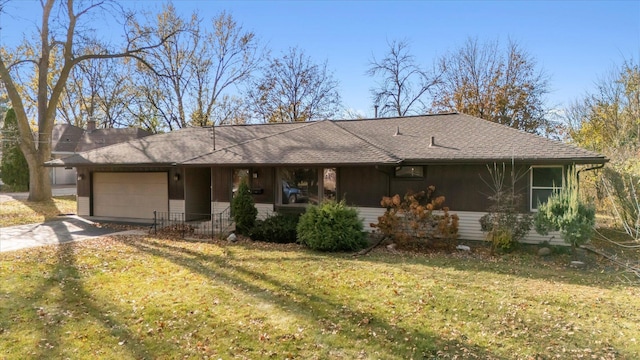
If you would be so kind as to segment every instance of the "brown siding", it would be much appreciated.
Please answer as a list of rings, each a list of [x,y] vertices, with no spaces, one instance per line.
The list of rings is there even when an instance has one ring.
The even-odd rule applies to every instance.
[[[78,178],[83,178],[77,181],[77,196],[84,197],[91,197],[91,174],[88,168],[77,168],[77,174]]]
[[[432,165],[427,167],[427,184],[436,186],[436,192],[445,196],[446,200],[444,204],[453,210],[464,211],[487,211],[492,202],[487,198],[495,192],[492,189],[488,184],[492,184],[490,173],[486,165]],[[528,179],[527,172],[528,166],[520,166],[516,168],[516,174],[522,174],[520,180],[515,184],[515,191],[521,193],[523,197],[520,206],[520,211],[528,211]],[[511,182],[510,177],[511,170],[507,166],[504,181],[504,187],[511,187]],[[489,166],[493,169],[493,164]]]
[[[228,167],[216,167],[212,169],[212,184],[213,188],[212,195],[212,201],[225,202],[231,201],[231,197],[232,185],[232,168]]]
[[[389,185],[386,169],[371,167],[345,167],[338,169],[338,183],[337,185],[338,199],[345,200],[349,205],[375,207],[379,207],[382,196],[387,194]]]

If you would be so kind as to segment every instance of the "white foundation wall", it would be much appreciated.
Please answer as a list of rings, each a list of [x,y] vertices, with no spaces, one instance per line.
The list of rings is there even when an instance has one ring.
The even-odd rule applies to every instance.
[[[84,197],[78,196],[77,199],[77,214],[80,216],[90,216],[90,198],[88,197]]]
[[[274,206],[273,204],[263,203],[256,203],[255,206],[258,211],[257,215],[257,219],[259,220],[263,220],[270,216],[274,215],[275,211],[274,210]]]
[[[482,232],[479,220],[486,213],[479,212],[451,211],[450,214],[457,214],[459,218],[459,228],[458,232],[460,240],[468,240],[485,241],[485,234]],[[553,232],[546,236],[538,235],[533,228],[526,237],[520,242],[531,244],[536,244],[547,241],[552,245],[567,245],[562,238],[559,232]],[[385,208],[374,208],[360,207],[357,208],[361,218],[364,218],[363,222],[365,231],[374,231],[375,228],[370,227],[370,223],[377,223],[378,217],[385,213]]]
[[[369,225],[374,222],[374,224],[378,222],[378,217],[383,215],[386,209],[382,208],[359,207],[357,208],[359,215],[359,217],[363,219],[363,228],[365,231],[372,232],[377,229],[372,227]]]
[[[215,201],[211,203],[211,213],[213,214],[217,214],[229,208],[231,204],[230,202],[219,202]]]
[[[170,198],[169,203],[169,212],[172,213],[185,213],[185,201],[183,200],[171,200]]]

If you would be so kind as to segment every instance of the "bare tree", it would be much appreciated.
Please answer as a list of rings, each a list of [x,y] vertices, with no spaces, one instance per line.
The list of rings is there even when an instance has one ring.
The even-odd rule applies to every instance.
[[[504,52],[497,41],[480,44],[474,39],[469,39],[462,47],[440,59],[440,69],[443,74],[442,81],[438,84],[433,103],[434,111],[455,111],[478,117],[533,133],[548,133],[553,131],[554,123],[549,119],[544,97],[549,91],[548,79],[542,70],[538,69],[535,59],[522,49],[516,42],[510,41]]]
[[[161,45],[177,34],[178,28],[155,37],[148,27],[138,24],[133,14],[122,11],[122,17],[125,21],[125,33],[126,43],[123,50],[109,49],[87,34],[96,34],[81,21],[86,18],[96,21],[89,15],[100,11],[105,13],[109,10],[120,10],[116,3],[107,0],[83,2],[77,7],[72,0],[41,0],[42,12],[41,23],[37,30],[37,41],[33,42],[24,41],[23,45],[10,49],[0,48],[0,76],[17,117],[20,139],[20,148],[26,158],[30,173],[30,189],[29,200],[36,201],[51,199],[51,186],[49,174],[43,163],[51,159],[51,138],[59,104],[71,72],[77,65],[92,59],[108,59],[129,57],[144,61],[141,56],[144,52]],[[35,113],[38,136],[33,136],[30,126],[29,115]],[[30,88],[35,95],[35,106],[28,103]],[[53,11],[56,3],[61,11]],[[55,62],[51,61],[58,53],[59,57]],[[97,51],[91,49],[102,49]]]
[[[204,41],[193,61],[194,79],[195,86],[194,93],[196,101],[194,113],[192,115],[192,124],[201,126],[243,121],[247,113],[241,98],[230,96],[224,92],[232,86],[237,86],[247,79],[258,67],[265,51],[259,47],[255,34],[244,30],[229,14],[223,12],[218,16],[212,19],[212,32],[204,32]]]
[[[66,123],[80,127],[84,127],[89,119],[97,120],[99,127],[109,128],[130,125],[125,115],[128,94],[132,85],[126,66],[122,63],[122,59],[103,59],[101,60],[92,60],[81,63],[72,69],[64,93],[61,98],[58,114]]]
[[[298,48],[291,48],[280,58],[272,59],[269,64],[264,70],[262,77],[254,81],[251,85],[247,95],[251,104],[252,112],[264,122],[285,122],[308,121],[329,118],[333,117],[340,110],[340,96],[337,90],[338,83],[327,70],[327,62],[317,65]]]
[[[374,103],[380,109],[378,114],[382,116],[389,115],[402,116],[425,113],[428,106],[426,102],[430,92],[439,81],[440,75],[431,73],[419,66],[411,53],[407,40],[388,43],[389,49],[385,57],[379,60],[373,57],[366,75],[380,78],[376,88],[370,89]]]

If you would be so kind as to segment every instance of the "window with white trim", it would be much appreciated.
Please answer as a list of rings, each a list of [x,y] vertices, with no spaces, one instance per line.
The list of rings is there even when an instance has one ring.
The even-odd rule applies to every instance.
[[[563,187],[564,169],[562,166],[533,166],[531,169],[531,183],[530,202],[532,211],[536,211],[539,204],[545,203],[554,192],[559,190]]]

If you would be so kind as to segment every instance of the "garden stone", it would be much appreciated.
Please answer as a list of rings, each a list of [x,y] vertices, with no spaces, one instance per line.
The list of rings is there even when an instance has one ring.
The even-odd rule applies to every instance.
[[[585,263],[581,261],[571,261],[571,267],[580,268],[581,268],[585,267]]]
[[[388,250],[395,250],[397,246],[397,244],[393,243],[391,244],[389,244],[386,246]]]
[[[455,248],[458,250],[469,252],[471,251],[471,248],[469,246],[463,245],[459,245]]]
[[[546,247],[543,247],[538,250],[538,255],[541,256],[547,256],[551,254],[552,252],[550,248]]]
[[[231,233],[227,238],[228,241],[231,242],[236,242],[237,240],[237,235],[236,237],[235,233]]]

